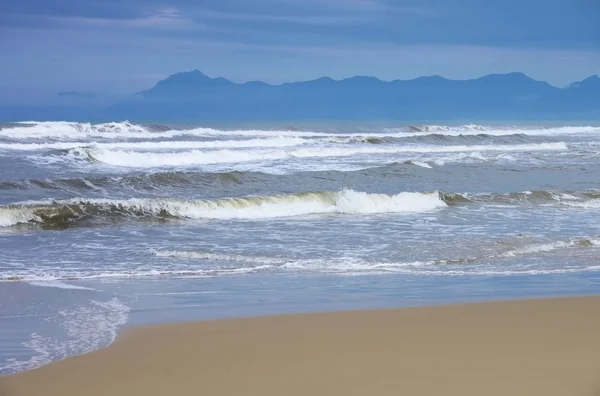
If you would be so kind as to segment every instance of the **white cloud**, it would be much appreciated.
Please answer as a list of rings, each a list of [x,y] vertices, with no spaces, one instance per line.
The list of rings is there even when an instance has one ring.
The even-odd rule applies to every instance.
[[[88,28],[102,27],[119,28],[161,29],[175,29],[198,28],[203,26],[182,15],[176,8],[158,8],[145,15],[136,18],[122,19],[92,18],[94,17],[47,17],[47,19],[66,25]]]
[[[384,80],[403,79],[436,74],[455,79],[474,78],[490,73],[523,72],[534,78],[561,86],[600,72],[600,53],[589,50],[563,50],[544,48],[517,48],[465,45],[403,45],[381,44],[346,40],[344,44],[326,43],[312,44],[263,44],[253,41],[226,39],[218,32],[212,37],[221,37],[221,41],[211,40],[209,34],[214,32],[201,30],[202,34],[163,34],[159,29],[174,29],[181,24],[179,12],[163,9],[134,20],[117,21],[112,25],[97,24],[85,29],[80,26],[67,25],[63,30],[50,27],[23,30],[9,29],[5,30],[13,39],[0,41],[0,53],[11,54],[0,64],[0,86],[29,86],[33,91],[45,87],[60,90],[71,89],[98,92],[133,92],[148,88],[157,80],[175,72],[195,69],[199,69],[211,76],[222,76],[236,81],[261,80],[274,83],[311,79],[327,75],[336,79],[359,75],[372,75]],[[158,34],[149,34],[149,30],[158,30]],[[128,59],[125,63],[113,59]],[[117,29],[127,26],[129,30]]]
[[[394,5],[388,2],[380,0],[277,0],[278,3],[289,5],[304,9],[309,9],[323,12],[334,10],[337,12],[370,13],[374,14],[389,13],[402,14],[425,17],[439,16],[431,8],[416,6]]]
[[[195,12],[195,17],[202,20],[225,20],[234,21],[284,23],[302,24],[311,25],[330,25],[353,24],[362,23],[371,19],[368,15],[354,14],[329,14],[323,13],[311,15],[298,15],[290,12],[285,14],[234,13],[209,10],[206,9]]]

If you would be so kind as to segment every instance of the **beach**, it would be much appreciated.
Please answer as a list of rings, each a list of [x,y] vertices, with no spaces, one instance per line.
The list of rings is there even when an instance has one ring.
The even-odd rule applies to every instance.
[[[412,308],[272,316],[145,326],[127,330],[107,348],[52,363],[38,369],[0,378],[1,396],[58,395],[276,395],[506,395],[597,395],[600,390],[600,314],[600,296],[505,301]]]

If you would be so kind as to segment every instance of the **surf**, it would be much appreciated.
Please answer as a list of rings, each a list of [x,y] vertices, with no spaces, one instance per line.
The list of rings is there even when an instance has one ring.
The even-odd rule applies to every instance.
[[[476,152],[522,152],[545,151],[564,151],[569,149],[565,142],[507,145],[459,145],[447,146],[425,145],[411,145],[384,147],[317,147],[280,150],[192,150],[173,152],[151,152],[120,150],[108,150],[97,148],[79,148],[70,150],[66,155],[72,157],[86,158],[91,161],[107,165],[130,168],[144,168],[190,166],[213,164],[256,162],[272,161],[290,159],[347,157],[365,155],[416,154],[426,154]]]
[[[277,128],[265,130],[257,129],[221,129],[206,127],[176,128],[164,125],[134,124],[128,121],[112,122],[95,124],[60,121],[23,121],[0,128],[0,137],[11,139],[45,139],[64,140],[100,138],[101,139],[129,139],[140,138],[157,139],[189,136],[194,137],[220,137],[227,136],[250,137],[297,137],[302,138],[335,137],[361,138],[412,137],[433,134],[449,136],[464,136],[485,134],[491,136],[502,136],[518,134],[534,136],[546,136],[584,134],[600,134],[600,127],[583,125],[575,126],[546,127],[542,126],[518,126],[460,125],[451,126],[437,125],[412,125],[390,128],[361,128],[356,132],[349,132],[344,129],[312,130],[302,130],[298,128]]]
[[[182,218],[187,219],[256,220],[319,214],[341,214],[358,215],[388,213],[416,213],[438,209],[447,206],[437,192],[431,193],[403,192],[393,195],[367,193],[345,189],[337,192],[310,192],[295,194],[268,196],[253,196],[212,200],[184,200],[165,198],[135,198],[122,200],[77,198],[62,200],[34,202],[0,207],[0,226],[7,227],[19,224],[35,223],[58,227],[65,226],[94,217],[107,218]]]

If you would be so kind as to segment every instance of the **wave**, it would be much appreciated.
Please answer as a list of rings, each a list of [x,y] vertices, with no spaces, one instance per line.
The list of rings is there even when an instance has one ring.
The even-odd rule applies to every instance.
[[[319,273],[345,275],[370,275],[393,274],[447,276],[499,276],[574,273],[600,270],[600,265],[591,265],[579,267],[561,268],[539,268],[513,267],[492,269],[470,264],[467,260],[455,260],[449,263],[430,261],[398,262],[378,262],[354,259],[306,260],[299,259],[295,260],[291,259],[282,264],[253,265],[225,268],[215,268],[195,269],[191,268],[173,269],[164,268],[132,270],[118,269],[94,272],[88,271],[67,271],[47,272],[23,271],[0,274],[0,282],[43,282],[50,285],[56,282],[64,282],[80,280],[90,280],[148,278],[170,277],[181,278],[205,278],[224,277],[257,274],[273,271],[284,271],[306,273]]]
[[[45,122],[31,121],[18,122],[11,126],[0,129],[0,137],[15,139],[66,139],[70,140],[75,139],[86,139],[94,137],[103,138],[114,138],[167,137],[172,134],[168,126],[158,125],[150,125],[136,124],[128,122],[113,122],[97,124],[86,123],[68,122],[61,121],[57,122],[49,121]]]
[[[302,131],[295,128],[288,128],[281,130],[225,130],[204,127],[177,129],[162,125],[133,124],[127,121],[96,124],[59,121],[60,122],[48,121],[25,121],[12,124],[0,129],[0,137],[11,139],[52,139],[57,140],[66,139],[70,140],[98,138],[103,139],[133,139],[137,138],[152,139],[174,138],[184,136],[207,137],[234,136],[265,137],[274,137],[278,136],[289,137],[319,137],[336,136],[336,133]]]
[[[435,134],[449,136],[485,135],[490,136],[503,136],[517,134],[537,136],[568,135],[582,133],[600,133],[600,127],[596,126],[570,126],[548,127],[531,126],[527,127],[521,126],[491,126],[471,124],[454,126],[434,125],[410,126],[405,129],[400,129],[421,134]]]
[[[327,141],[331,143],[348,144],[381,144],[392,143],[394,140],[392,136],[387,137],[385,136],[381,137],[373,136],[353,136],[349,137],[345,136],[332,136],[327,138]]]
[[[132,168],[146,168],[188,166],[193,166],[211,164],[271,161],[286,159],[340,157],[375,154],[385,155],[390,154],[413,153],[423,154],[430,153],[490,152],[522,152],[545,151],[561,151],[568,150],[566,143],[562,142],[512,145],[469,145],[447,146],[424,146],[374,147],[350,147],[312,148],[285,150],[258,150],[254,151],[226,150],[203,151],[197,150],[164,153],[117,150],[105,150],[94,148],[79,148],[70,150],[67,155],[79,158],[83,157],[95,162],[102,163],[107,165]]]
[[[581,202],[581,201],[572,200],[566,203],[569,206],[581,208],[586,209],[600,209],[600,194],[598,194],[595,198],[588,201]]]
[[[579,240],[563,241],[541,244],[531,245],[519,248],[513,249],[498,255],[498,257],[512,257],[530,254],[550,252],[572,247],[583,247],[596,246],[600,245],[600,239],[581,239]]]
[[[242,148],[263,147],[287,147],[300,145],[310,143],[310,141],[301,138],[293,137],[273,137],[271,138],[259,138],[247,140],[224,140],[202,141],[158,141],[124,142],[107,143],[95,142],[65,142],[43,143],[0,143],[0,150],[23,151],[54,150],[66,150],[80,148],[91,148],[101,150],[119,149],[140,150],[165,150],[188,149]]]
[[[180,268],[165,268],[129,269],[109,269],[103,270],[99,269],[93,270],[58,270],[57,272],[26,270],[17,271],[0,274],[0,282],[27,282],[36,285],[38,282],[50,286],[57,282],[80,280],[118,279],[137,278],[175,277],[196,278],[227,276],[247,274],[264,271],[276,268],[275,266],[267,265],[258,265],[231,267],[206,268],[202,269],[188,267]]]
[[[459,275],[493,275],[487,268],[483,270],[477,264],[484,264],[488,261],[546,253],[574,248],[600,247],[600,239],[585,238],[580,239],[542,243],[533,243],[523,246],[506,250],[496,253],[479,256],[421,261],[396,262],[392,261],[373,261],[352,257],[320,259],[302,259],[290,257],[272,257],[246,256],[235,254],[218,253],[192,250],[167,250],[153,252],[157,257],[184,260],[197,260],[219,262],[230,262],[252,264],[267,266],[272,269],[318,272],[341,273],[413,273]],[[522,269],[498,270],[493,274],[502,275],[536,273],[575,272],[586,270],[598,270],[600,266],[566,269]]]
[[[348,188],[337,192],[309,192],[293,194],[268,196],[254,196],[208,200],[190,200],[163,198],[103,199],[89,198],[78,198],[29,202],[0,206],[0,227],[8,227],[20,224],[40,224],[49,228],[65,228],[89,220],[96,219],[106,221],[124,219],[137,219],[162,220],[171,218],[192,219],[229,219],[254,220],[321,214],[348,214],[359,215],[393,213],[416,213],[434,210],[450,206],[475,204],[480,205],[545,205],[550,204],[594,210],[600,207],[600,191],[571,192],[545,191],[502,193],[404,192],[393,195],[358,192]],[[174,173],[175,181],[179,176],[184,183],[187,175]],[[169,178],[169,173],[158,176]]]
[[[28,179],[0,181],[0,190],[20,190],[37,189],[67,192],[71,194],[78,193],[100,193],[107,196],[110,191],[124,191],[155,192],[163,187],[178,187],[182,188],[215,187],[220,188],[225,184],[242,184],[257,177],[268,177],[273,175],[251,172],[240,172],[236,171],[216,173],[171,171],[169,172],[146,173],[128,176],[107,176],[72,178],[46,179]]]
[[[78,198],[63,200],[33,202],[0,207],[0,226],[5,227],[28,223],[38,223],[50,227],[67,227],[75,223],[96,217],[105,219],[116,218],[140,218],[233,219],[266,219],[317,214],[348,214],[413,213],[433,210],[447,206],[438,193],[419,193],[405,192],[394,195],[372,194],[347,189],[337,192],[328,192],[306,193],[272,196],[235,198],[212,200],[190,200],[137,198],[125,200],[93,199]]]
[[[276,271],[309,272],[349,275],[362,274],[383,274],[396,273],[434,275],[514,275],[564,273],[599,270],[600,265],[563,268],[533,267],[529,265],[509,265],[491,271],[488,264],[492,261],[504,260],[562,251],[566,252],[570,249],[597,248],[600,244],[600,239],[591,238],[532,243],[478,256],[426,260],[406,261],[373,260],[355,257],[339,257],[312,259],[299,257],[246,255],[213,251],[191,250],[149,250],[158,259],[142,266],[130,267],[98,267],[84,266],[80,268],[55,268],[51,269],[19,268],[10,270],[0,274],[0,281],[24,281],[40,286],[84,289],[86,288],[58,282],[78,280],[112,279],[154,277],[214,277],[244,275]],[[197,265],[196,261],[211,262],[211,266]]]
[[[309,131],[291,127],[283,129],[265,130],[255,130],[251,129],[233,130],[206,128],[199,128],[177,129],[162,125],[135,124],[126,121],[97,124],[68,122],[47,122],[27,121],[19,123],[15,123],[0,129],[0,137],[12,139],[45,139],[66,140],[99,138],[104,139],[121,139],[144,138],[150,139],[169,138],[180,136],[218,137],[225,136],[262,137],[298,137],[302,138],[313,137],[352,137],[369,139],[374,138],[399,137],[412,137],[433,134],[451,136],[461,136],[485,134],[491,136],[502,136],[518,134],[537,136],[569,135],[586,133],[591,134],[600,133],[600,127],[590,126],[537,127],[468,125],[452,126],[430,125],[378,129],[348,133],[345,129],[335,130]]]
[[[96,289],[64,283],[59,281],[53,280],[30,280],[28,284],[39,287],[46,287],[63,289],[74,290],[81,290],[96,291]]]
[[[290,260],[285,258],[275,257],[245,256],[236,254],[214,253],[210,252],[198,251],[172,250],[154,251],[154,253],[157,257],[170,258],[175,258],[197,260],[219,261],[234,262],[239,262],[261,264],[280,265]]]
[[[589,208],[598,208],[600,205],[595,205],[594,202],[600,202],[600,191],[583,191],[579,192],[571,191],[548,191],[541,190],[537,191],[533,191],[502,193],[439,193],[443,200],[449,205],[458,204],[475,203],[491,205],[502,205],[506,204],[510,205],[533,204],[562,204],[567,206]]]
[[[421,161],[409,160],[411,161],[407,161],[406,164],[413,165],[424,168],[431,169],[433,167],[426,162]]]

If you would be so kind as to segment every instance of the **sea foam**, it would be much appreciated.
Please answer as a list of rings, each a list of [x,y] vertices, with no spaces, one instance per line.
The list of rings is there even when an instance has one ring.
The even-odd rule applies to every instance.
[[[226,130],[202,127],[183,129],[170,128],[165,126],[153,126],[136,124],[125,121],[96,124],[69,122],[48,122],[26,121],[8,127],[0,128],[0,137],[12,139],[47,139],[62,140],[85,139],[132,139],[136,138],[157,139],[180,137],[184,136],[209,137],[235,136],[242,137],[297,137],[304,138],[337,137],[359,138],[368,137],[382,138],[389,137],[407,137],[424,136],[430,134],[450,136],[467,136],[478,135],[503,136],[519,134],[533,136],[546,136],[600,133],[600,127],[586,126],[543,127],[535,126],[530,127],[516,126],[503,127],[479,125],[469,125],[447,126],[436,125],[410,126],[395,128],[387,128],[370,131],[349,133],[342,130],[338,131],[316,131],[283,129],[275,130],[258,130],[254,129]]]
[[[114,166],[138,168],[173,167],[212,164],[268,161],[288,159],[309,158],[341,157],[380,154],[423,153],[499,152],[516,152],[555,151],[568,150],[566,143],[562,142],[549,143],[510,145],[471,145],[437,146],[430,145],[416,146],[368,147],[318,147],[283,150],[213,150],[209,151],[201,150],[170,152],[163,153],[119,150],[107,150],[96,148],[79,148],[71,150],[70,156],[86,156],[92,161]]]
[[[76,198],[63,200],[32,202],[0,207],[0,226],[10,226],[22,223],[43,223],[49,225],[65,225],[83,218],[94,216],[107,217],[169,217],[195,219],[265,219],[327,213],[348,214],[409,213],[428,211],[447,206],[438,192],[429,193],[403,192],[395,195],[373,194],[346,189],[338,192],[323,192],[291,194],[287,195],[247,197],[212,200],[188,200],[137,198],[124,200]]]

